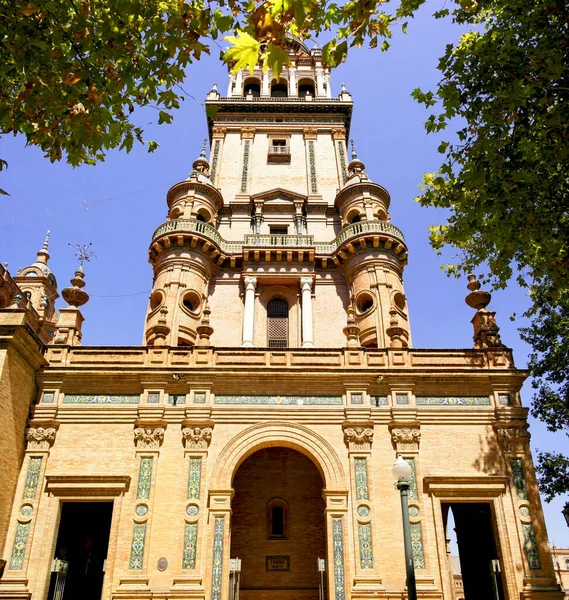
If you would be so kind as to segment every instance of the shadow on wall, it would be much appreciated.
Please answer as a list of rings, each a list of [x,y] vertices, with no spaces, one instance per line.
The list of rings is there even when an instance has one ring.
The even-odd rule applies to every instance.
[[[489,430],[487,436],[479,436],[479,455],[473,463],[473,467],[478,471],[485,474],[494,475],[502,475],[506,473],[506,468],[499,444],[493,431]]]

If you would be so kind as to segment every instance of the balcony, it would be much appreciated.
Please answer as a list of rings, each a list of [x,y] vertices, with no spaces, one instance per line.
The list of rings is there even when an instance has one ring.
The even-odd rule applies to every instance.
[[[290,148],[289,146],[284,146],[270,145],[268,148],[268,154],[267,161],[270,163],[289,163],[291,159]]]
[[[232,267],[243,261],[285,261],[314,262],[317,258],[325,269],[330,260],[336,267],[359,250],[382,248],[393,251],[404,265],[408,257],[402,232],[396,226],[384,221],[363,221],[346,226],[335,239],[329,242],[314,242],[314,235],[292,235],[276,234],[270,235],[246,234],[243,241],[225,241],[213,225],[192,219],[176,219],[163,224],[153,233],[151,252],[151,258],[173,244],[181,246],[188,242],[192,249],[198,247],[221,265],[228,258]]]

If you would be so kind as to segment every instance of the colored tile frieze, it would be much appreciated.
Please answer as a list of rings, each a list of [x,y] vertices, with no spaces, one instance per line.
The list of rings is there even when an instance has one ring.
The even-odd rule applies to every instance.
[[[214,404],[232,404],[255,405],[342,405],[342,396],[247,396],[225,395],[215,395]]]
[[[530,524],[522,524],[522,527],[524,539],[524,547],[530,569],[535,570],[539,570],[542,568],[537,545],[537,541],[535,531],[533,524],[529,523]]]
[[[202,459],[200,458],[191,457],[189,461],[189,473],[188,478],[187,499],[199,499],[200,494]]]
[[[367,460],[364,458],[355,458],[354,461],[355,478],[356,488],[356,500],[368,500],[369,498],[368,478],[367,467]]]
[[[147,522],[143,523],[134,523],[133,528],[133,532],[129,565],[129,569],[134,570],[142,570],[143,566],[145,542],[147,526]]]
[[[16,531],[13,549],[10,560],[9,567],[10,570],[20,570],[23,568],[23,564],[31,523],[18,523]]]
[[[515,487],[518,498],[522,500],[528,500],[527,488],[522,460],[518,458],[514,458],[510,460],[510,462],[514,487]]]
[[[371,404],[377,407],[380,406],[387,406],[388,404],[388,397],[386,396],[372,396],[371,399]]]
[[[406,461],[411,468],[411,476],[409,480],[409,490],[408,494],[410,499],[414,500],[418,500],[418,494],[416,478],[416,474],[415,459],[411,458],[407,458]]]
[[[69,394],[64,394],[63,404],[139,404],[140,400],[139,394],[133,395],[91,395]]]
[[[211,600],[221,600],[223,561],[223,548],[224,526],[224,517],[215,517],[214,528],[213,553],[212,560],[212,577]]]
[[[27,473],[23,495],[23,498],[28,499],[32,499],[36,497],[37,489],[38,487],[42,461],[42,457],[32,457],[30,460]]]
[[[371,524],[360,524],[358,526],[359,545],[360,555],[360,567],[363,569],[373,569],[373,560],[372,539]]]
[[[421,523],[411,523],[410,526],[413,558],[415,569],[425,569],[425,560],[423,548],[422,532]]]
[[[491,404],[490,397],[486,396],[460,397],[437,396],[433,397],[428,397],[416,396],[416,404],[427,406],[431,405],[472,406],[490,406]]]
[[[334,572],[334,600],[345,600],[346,595],[345,592],[344,554],[343,547],[343,537],[342,518],[332,518],[333,548]]]
[[[182,564],[182,569],[195,569],[196,565],[197,536],[198,530],[198,523],[186,523],[184,531],[184,544]]]
[[[152,458],[142,458],[141,457],[137,491],[137,499],[148,499],[150,495],[151,480],[152,476],[153,460]]]

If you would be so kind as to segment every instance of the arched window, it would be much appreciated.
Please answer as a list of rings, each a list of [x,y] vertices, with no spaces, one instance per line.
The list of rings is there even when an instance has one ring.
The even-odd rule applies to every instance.
[[[245,96],[251,95],[254,97],[260,97],[261,88],[260,83],[258,79],[252,78],[254,79],[247,79],[244,84],[243,88]]]
[[[315,89],[314,82],[310,79],[301,79],[298,84],[298,96],[302,98],[308,95],[315,97]]]
[[[288,88],[286,82],[279,82],[273,81],[271,88],[271,97],[288,97]]]
[[[266,516],[267,520],[267,539],[288,539],[289,535],[289,509],[288,504],[283,498],[272,498],[267,504],[267,512]]]
[[[274,298],[267,304],[267,317],[268,347],[273,348],[284,348],[288,347],[288,303],[283,298]]]
[[[350,221],[350,224],[354,224],[359,222],[362,220],[361,215],[357,214],[353,216]]]

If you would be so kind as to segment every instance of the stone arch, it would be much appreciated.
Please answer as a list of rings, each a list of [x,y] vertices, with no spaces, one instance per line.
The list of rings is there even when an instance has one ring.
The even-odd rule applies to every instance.
[[[271,422],[254,425],[237,434],[222,450],[213,469],[213,477],[210,490],[228,490],[232,488],[233,477],[242,463],[255,452],[264,448],[278,446],[284,447],[299,451],[306,456],[315,464],[321,475],[327,491],[343,491],[347,490],[344,470],[336,451],[324,438],[304,426],[292,423],[282,422]]]

